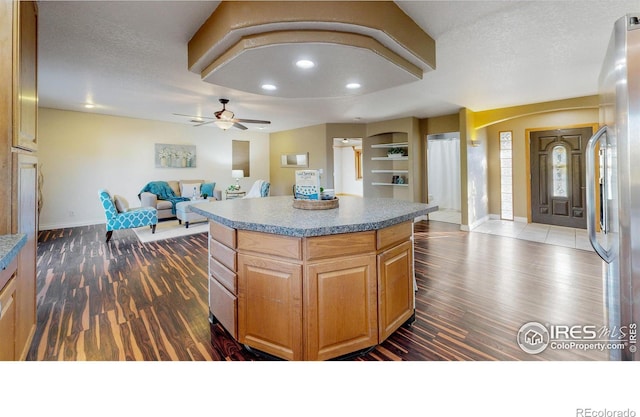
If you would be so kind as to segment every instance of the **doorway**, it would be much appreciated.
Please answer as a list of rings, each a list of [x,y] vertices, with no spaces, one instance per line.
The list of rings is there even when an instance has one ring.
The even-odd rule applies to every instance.
[[[585,162],[585,150],[587,142],[592,135],[591,127],[530,132],[531,195],[531,222],[586,229]]]
[[[428,216],[432,220],[461,224],[461,205],[460,164],[460,141],[458,131],[448,133],[427,135],[427,150],[428,202],[439,205],[439,212],[432,213]]]
[[[363,196],[363,173],[362,140],[361,138],[333,138],[334,175],[334,191],[336,195],[344,195]]]

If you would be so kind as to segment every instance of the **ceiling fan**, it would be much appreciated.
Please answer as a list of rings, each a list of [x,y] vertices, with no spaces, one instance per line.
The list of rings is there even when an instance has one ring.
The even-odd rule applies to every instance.
[[[222,109],[214,113],[214,118],[211,117],[195,116],[174,113],[174,115],[189,117],[194,124],[195,127],[212,123],[224,130],[234,127],[243,130],[247,130],[247,127],[240,123],[270,124],[272,122],[264,120],[244,119],[235,118],[234,113],[227,109],[226,110],[226,105],[230,100],[222,98],[218,101],[223,105]]]

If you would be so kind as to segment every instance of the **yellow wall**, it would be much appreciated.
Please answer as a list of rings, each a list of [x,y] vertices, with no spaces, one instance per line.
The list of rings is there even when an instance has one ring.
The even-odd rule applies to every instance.
[[[434,134],[441,133],[458,132],[460,129],[460,117],[458,113],[453,114],[425,119],[422,119],[421,122],[425,122],[426,126],[420,126],[426,134]]]
[[[528,203],[528,189],[529,173],[527,169],[527,151],[528,143],[527,130],[544,130],[585,125],[597,125],[599,116],[597,107],[575,110],[561,110],[531,115],[527,115],[491,125],[487,127],[488,155],[489,212],[493,215],[500,215],[500,178],[499,155],[499,131],[513,131],[513,179],[514,217],[527,218],[529,210]]]
[[[333,186],[333,137],[363,137],[363,146],[366,146],[366,137],[391,132],[406,132],[408,136],[411,168],[409,178],[410,184],[409,191],[402,194],[400,190],[394,191],[394,197],[415,201],[424,201],[425,192],[424,187],[425,170],[424,157],[424,142],[420,134],[420,120],[410,117],[368,124],[325,124],[273,133],[270,136],[270,163],[271,195],[290,195],[292,187],[295,181],[293,168],[282,168],[280,162],[280,156],[285,153],[298,153],[309,152],[309,169],[323,169],[324,173],[321,181],[321,185],[329,188]]]
[[[295,171],[298,169],[324,169],[324,174],[322,180],[322,186],[326,185],[325,178],[328,172],[327,163],[328,158],[327,155],[326,132],[327,128],[325,124],[284,131],[270,134],[269,147],[269,159],[271,184],[270,195],[275,196],[292,194],[292,187],[295,183]],[[296,154],[309,152],[309,164],[308,168],[286,168],[281,167],[280,158],[282,154]]]

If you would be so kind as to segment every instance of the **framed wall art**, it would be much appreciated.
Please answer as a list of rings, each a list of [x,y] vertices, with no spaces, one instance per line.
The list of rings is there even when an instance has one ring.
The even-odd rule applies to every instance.
[[[155,146],[155,168],[196,168],[196,145],[164,144],[156,143]]]

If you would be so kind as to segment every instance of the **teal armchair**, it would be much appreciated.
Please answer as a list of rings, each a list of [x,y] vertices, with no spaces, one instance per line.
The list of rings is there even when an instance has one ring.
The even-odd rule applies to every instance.
[[[114,230],[136,228],[146,226],[150,226],[154,234],[158,222],[157,209],[150,207],[143,207],[130,209],[126,208],[121,213],[117,210],[113,199],[107,190],[101,189],[99,192],[100,201],[105,212],[106,222],[106,242],[110,241]]]

